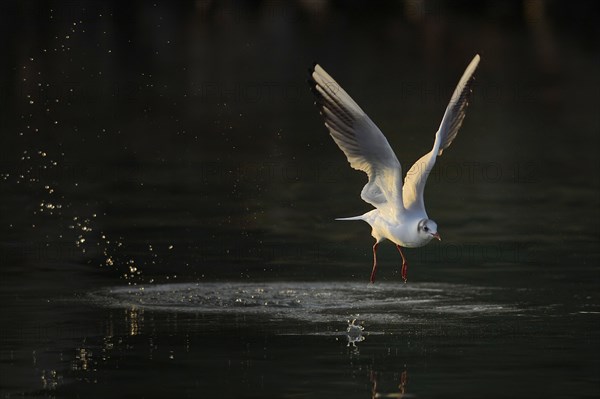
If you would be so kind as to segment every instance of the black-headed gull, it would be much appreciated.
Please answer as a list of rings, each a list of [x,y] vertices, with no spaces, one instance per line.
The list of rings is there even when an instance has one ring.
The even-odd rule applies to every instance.
[[[480,60],[480,55],[475,55],[462,76],[447,107],[436,135],[432,150],[423,156],[411,167],[402,184],[402,172],[400,163],[382,132],[358,105],[320,65],[316,64],[310,72],[310,85],[331,136],[346,156],[352,168],[363,171],[368,175],[368,181],[361,193],[361,199],[377,208],[359,216],[335,220],[363,220],[372,227],[372,235],[376,241],[373,247],[373,265],[370,280],[374,284],[377,267],[377,250],[379,243],[387,239],[395,244],[402,258],[402,279],[407,282],[407,262],[401,247],[414,248],[424,246],[434,238],[441,240],[436,223],[427,216],[424,203],[423,194],[427,178],[435,163],[436,159],[454,140],[463,121],[473,85],[475,72]]]

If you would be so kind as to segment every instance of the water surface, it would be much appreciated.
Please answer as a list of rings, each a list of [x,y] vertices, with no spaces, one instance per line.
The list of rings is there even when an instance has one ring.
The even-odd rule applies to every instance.
[[[177,4],[57,3],[52,6],[5,2],[2,17],[2,93],[0,149],[0,393],[2,397],[287,397],[472,397],[596,397],[600,396],[598,264],[600,202],[598,93],[597,25],[587,17],[598,14],[583,2],[577,12],[556,2],[541,12],[537,7],[456,9],[449,6],[420,10],[391,5],[362,12],[348,6],[307,10],[307,5],[239,4],[203,8],[204,2]],[[425,195],[429,214],[438,224],[444,241],[408,251],[408,284],[401,283],[399,257],[393,246],[381,244],[378,283],[369,286],[372,241],[366,223],[335,222],[333,218],[360,214],[370,208],[358,198],[365,176],[352,170],[323,127],[305,84],[305,69],[316,59],[342,83],[387,135],[405,170],[428,149],[454,84],[476,51],[483,56],[475,95],[460,133],[431,174]]]

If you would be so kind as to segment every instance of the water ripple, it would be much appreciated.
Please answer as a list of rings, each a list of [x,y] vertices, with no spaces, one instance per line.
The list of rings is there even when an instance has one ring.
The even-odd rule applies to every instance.
[[[110,307],[134,307],[151,310],[162,310],[173,312],[262,314],[274,318],[290,318],[314,321],[326,321],[354,314],[363,314],[362,319],[377,322],[399,322],[435,314],[471,315],[494,314],[519,311],[513,304],[489,303],[489,293],[497,288],[452,284],[414,283],[407,285],[392,283],[379,283],[373,286],[362,283],[341,283],[285,282],[251,283],[228,282],[224,283],[189,283],[107,288],[90,294],[90,299],[97,304]]]

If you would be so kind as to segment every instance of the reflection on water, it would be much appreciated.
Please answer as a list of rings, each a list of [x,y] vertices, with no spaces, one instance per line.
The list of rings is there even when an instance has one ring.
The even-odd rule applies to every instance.
[[[41,385],[42,389],[51,392],[55,390],[62,383],[63,379],[62,375],[58,374],[57,370],[42,370],[41,377]]]
[[[136,307],[132,307],[125,310],[126,316],[126,321],[129,326],[129,335],[134,336],[138,335],[142,332],[143,328],[144,316],[144,310]]]
[[[72,364],[72,370],[77,371],[79,370],[84,372],[89,370],[92,363],[92,358],[93,353],[89,349],[83,348],[77,348],[76,351],[75,360]]]
[[[535,372],[543,364],[553,364],[559,359],[568,364],[591,365],[595,355],[585,346],[565,345],[562,337],[576,331],[595,330],[593,315],[563,307],[560,293],[555,295],[556,302],[550,305],[539,303],[548,294],[542,289],[522,289],[516,295],[512,289],[443,283],[381,284],[374,287],[363,283],[341,282],[315,283],[291,282],[227,283],[175,284],[135,287],[113,287],[97,290],[85,296],[68,297],[39,307],[40,316],[48,313],[56,315],[49,323],[56,328],[39,336],[23,336],[35,352],[0,353],[0,367],[31,369],[36,375],[27,383],[32,394],[59,396],[97,396],[96,386],[107,390],[123,377],[128,381],[118,384],[123,396],[135,396],[143,385],[143,391],[163,395],[168,393],[162,381],[176,381],[189,395],[235,397],[253,388],[260,396],[276,397],[295,392],[319,392],[325,395],[394,398],[434,395],[452,377],[470,382],[455,392],[470,392],[471,397],[500,388],[496,381],[514,378],[515,372],[527,375],[523,397],[535,395],[546,379],[582,378],[581,387],[593,391],[594,380],[574,368],[547,368],[542,376]],[[537,334],[552,319],[560,320],[562,331],[558,337]],[[47,336],[63,338],[49,349],[46,345]],[[215,373],[188,373],[181,370],[207,370],[218,369]],[[324,378],[312,379],[310,388],[302,384],[316,373]]]
[[[412,395],[407,394],[408,374],[406,369],[400,373],[399,377],[394,373],[394,379],[399,382],[397,387],[397,391],[388,392],[382,393],[380,387],[378,387],[378,383],[381,377],[380,375],[381,374],[371,370],[370,379],[372,386],[371,399],[380,398],[395,398],[400,399],[405,397],[409,397]]]

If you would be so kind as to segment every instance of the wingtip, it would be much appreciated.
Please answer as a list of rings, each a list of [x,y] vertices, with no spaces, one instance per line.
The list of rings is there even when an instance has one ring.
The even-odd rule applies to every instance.
[[[316,84],[313,74],[314,74],[316,69],[319,65],[316,61],[312,61],[314,62],[311,65],[311,67],[307,68],[308,76],[308,83],[313,85]]]
[[[480,60],[480,55],[477,53],[468,65],[465,71],[465,74],[473,75],[474,72],[478,67]]]
[[[315,61],[313,61],[310,68],[309,69],[309,73],[312,75],[316,70],[319,66],[319,64]]]

